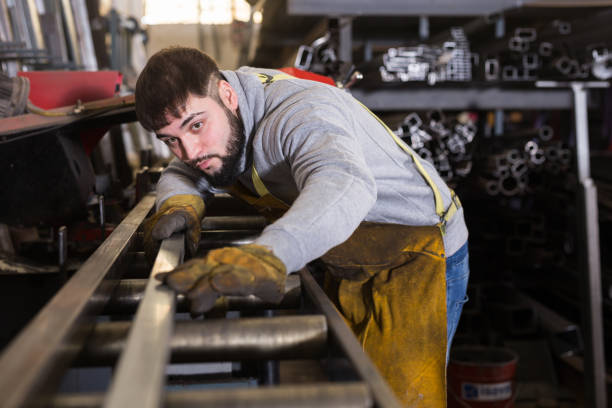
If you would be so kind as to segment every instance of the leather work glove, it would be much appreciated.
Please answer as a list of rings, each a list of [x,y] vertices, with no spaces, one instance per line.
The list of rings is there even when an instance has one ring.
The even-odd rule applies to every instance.
[[[212,308],[217,298],[223,295],[239,295],[244,296],[252,294],[265,301],[277,303],[283,299],[286,276],[286,266],[270,250],[263,246],[251,244],[238,247],[226,247],[210,251],[206,257],[194,259],[182,264],[172,271],[156,275],[157,279],[163,282],[179,293],[186,294],[191,304],[191,313],[193,317],[204,313]]]
[[[144,234],[144,245],[146,257],[151,264],[153,263],[160,246],[160,241],[169,237],[176,232],[185,230],[186,244],[186,248],[190,255],[194,255],[198,248],[201,230],[201,220],[204,216],[205,206],[203,199],[199,196],[186,194],[184,195],[176,195],[168,198],[154,215],[145,220],[143,224]]]

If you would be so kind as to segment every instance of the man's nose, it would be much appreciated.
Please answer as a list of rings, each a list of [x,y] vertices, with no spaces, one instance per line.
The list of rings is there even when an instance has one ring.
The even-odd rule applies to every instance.
[[[201,145],[199,140],[197,136],[187,134],[183,139],[183,160],[193,160],[198,158],[202,156]]]

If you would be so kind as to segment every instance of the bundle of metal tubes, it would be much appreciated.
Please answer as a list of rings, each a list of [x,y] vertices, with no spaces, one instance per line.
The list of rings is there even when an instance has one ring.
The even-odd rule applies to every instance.
[[[483,171],[480,176],[480,183],[488,195],[516,196],[531,192],[540,184],[541,176],[543,172],[555,175],[568,171],[571,163],[571,152],[561,141],[552,141],[554,133],[551,127],[543,126],[538,129],[516,134],[508,137],[515,139],[523,137],[528,140],[518,148],[510,148],[488,156],[483,161]]]
[[[359,70],[364,73],[364,82],[369,83],[381,83],[426,82],[430,85],[440,82],[451,81],[470,81],[472,77],[472,65],[470,47],[466,35],[461,27],[452,27],[449,32],[444,33],[429,44],[420,44],[413,46],[394,47],[390,48],[383,54],[358,66]]]
[[[554,79],[558,80],[594,78],[604,80],[612,78],[612,56],[606,44],[598,41],[591,44],[584,44],[580,33],[574,38],[572,31],[572,23],[556,20],[538,29],[531,27],[517,27],[505,38],[494,44],[489,44],[482,46],[480,51],[484,57],[482,67],[483,78],[487,81],[534,81],[540,79]]]
[[[432,110],[427,113],[424,120],[415,112],[408,114],[394,132],[401,138],[414,150],[418,153],[421,158],[433,164],[443,179],[448,182],[455,181],[460,178],[465,178],[472,170],[472,158],[469,145],[473,141],[477,131],[474,115],[466,112],[448,118],[439,110]]]

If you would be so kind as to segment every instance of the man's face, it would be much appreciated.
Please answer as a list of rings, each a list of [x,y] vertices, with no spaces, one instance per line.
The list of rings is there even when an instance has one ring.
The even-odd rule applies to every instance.
[[[210,97],[189,96],[179,118],[168,115],[168,125],[156,131],[157,137],[164,142],[177,157],[187,164],[203,172],[209,183],[215,186],[227,186],[233,184],[239,172],[238,165],[245,141],[244,128],[243,123],[238,113],[236,94],[228,94],[227,81],[224,85],[225,94],[220,93],[220,101]],[[230,88],[230,93],[234,91]]]

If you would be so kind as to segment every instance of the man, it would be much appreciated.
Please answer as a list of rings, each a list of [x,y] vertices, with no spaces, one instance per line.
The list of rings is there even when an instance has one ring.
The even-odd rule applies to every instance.
[[[162,277],[165,283],[190,299],[192,315],[209,310],[220,295],[251,294],[276,302],[282,297],[285,275],[320,257],[329,270],[325,288],[381,372],[402,402],[416,406],[445,406],[445,358],[464,303],[468,274],[467,232],[460,204],[429,162],[422,161],[376,117],[345,91],[321,83],[294,78],[277,71],[243,67],[236,71],[219,71],[214,61],[198,50],[176,47],[160,51],[151,58],[138,79],[136,90],[136,112],[141,123],[169,147],[177,158],[164,170],[157,187],[157,213],[146,222],[145,241],[149,246],[179,230],[186,230],[189,248],[196,249],[206,204],[215,192],[226,191],[244,199],[275,219],[251,245],[210,251],[204,259],[192,259]]]

